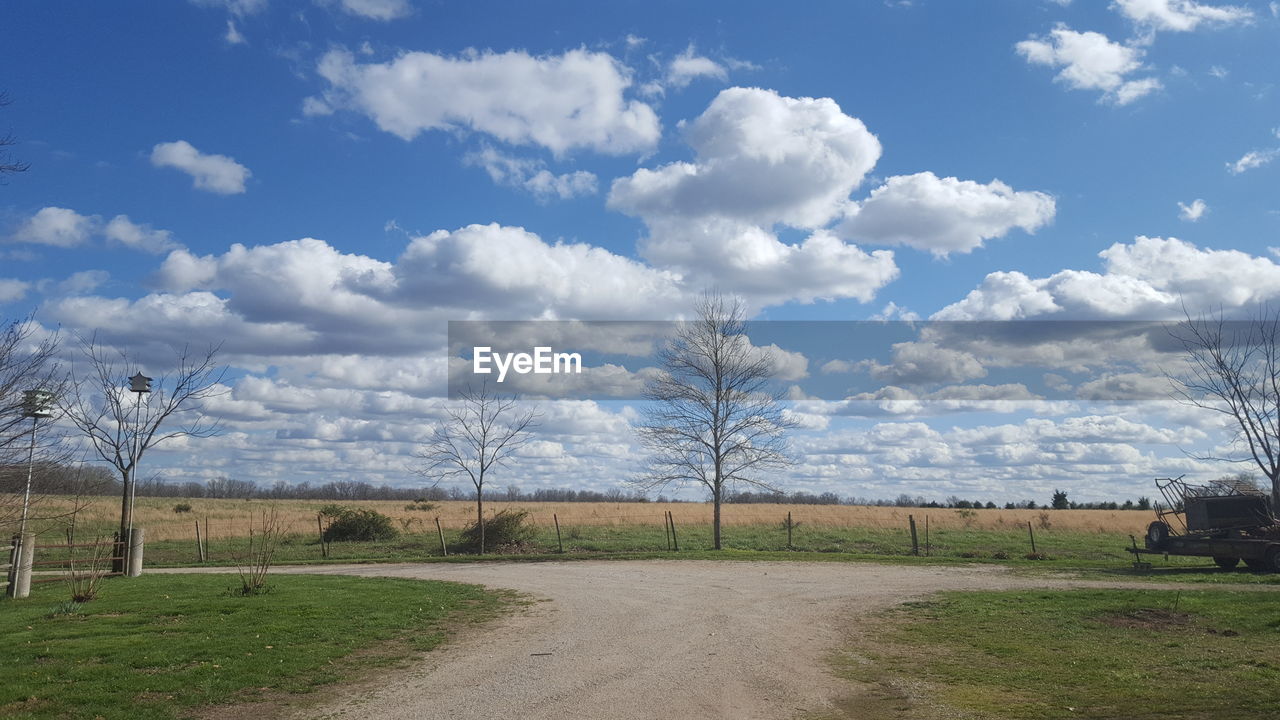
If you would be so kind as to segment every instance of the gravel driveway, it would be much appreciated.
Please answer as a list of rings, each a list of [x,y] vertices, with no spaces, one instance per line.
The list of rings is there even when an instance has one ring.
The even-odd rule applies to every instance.
[[[826,709],[851,686],[831,674],[825,660],[859,616],[942,590],[1070,586],[1125,586],[1121,583],[1080,582],[1015,575],[998,566],[929,567],[847,563],[671,561],[582,561],[557,563],[496,563],[280,567],[272,571],[440,579],[514,589],[544,600],[427,654],[420,664],[349,690],[331,705],[308,709],[296,717],[389,720],[520,718],[524,720],[657,720],[786,718]],[[1132,584],[1128,587],[1156,588],[1153,583]]]

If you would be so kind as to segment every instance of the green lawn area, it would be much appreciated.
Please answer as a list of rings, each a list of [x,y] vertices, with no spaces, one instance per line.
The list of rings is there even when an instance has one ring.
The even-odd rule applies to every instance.
[[[905,531],[870,528],[827,528],[802,525],[794,534],[792,549],[787,548],[785,531],[774,525],[727,526],[724,531],[724,552],[712,552],[710,526],[687,526],[679,528],[680,553],[668,552],[662,525],[562,527],[565,553],[560,555],[554,530],[538,527],[533,552],[517,556],[486,556],[489,560],[632,559],[656,558],[825,561],[870,561],[930,564],[999,563],[1027,571],[1074,572],[1101,579],[1145,579],[1202,583],[1280,583],[1280,575],[1218,570],[1208,558],[1145,556],[1155,566],[1150,573],[1133,573],[1127,534],[1055,530],[1037,530],[1037,550],[1045,556],[1041,559],[1026,559],[1030,549],[1025,530],[950,529],[931,533],[929,557],[911,557],[909,536]],[[295,535],[285,539],[275,557],[280,563],[358,562],[443,562],[438,537],[433,532],[425,534],[403,534],[394,540],[379,542],[333,542],[328,560],[324,559],[315,536]],[[179,566],[195,564],[194,541],[165,541],[148,543],[146,557],[148,566]],[[210,543],[210,564],[230,565],[237,541],[218,538]],[[475,555],[450,555],[449,561],[475,561]],[[458,541],[457,532],[446,532],[446,542],[455,547]]]
[[[239,595],[237,576],[156,574],[104,581],[98,598],[71,613],[52,614],[69,595],[62,583],[38,584],[28,600],[0,599],[0,718],[176,718],[200,706],[268,697],[279,698],[368,673],[369,668],[400,662],[415,652],[433,649],[458,627],[493,617],[513,598],[464,584],[430,581],[326,576],[270,576],[268,593],[247,597]]]
[[[1072,590],[1066,591],[954,592],[892,610],[859,636],[836,663],[843,675],[862,684],[862,699],[850,699],[847,717],[863,717],[866,707],[882,708],[873,717],[935,717],[1034,718],[1228,719],[1280,717],[1280,597],[1273,592]]]

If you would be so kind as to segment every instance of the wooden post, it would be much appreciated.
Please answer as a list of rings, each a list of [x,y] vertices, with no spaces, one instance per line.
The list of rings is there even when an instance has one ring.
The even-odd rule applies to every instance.
[[[448,556],[447,547],[440,522],[438,517],[436,517],[435,522],[437,529],[442,552],[442,556],[446,557]]]
[[[674,520],[671,510],[667,513],[671,528],[671,534],[674,551],[679,552],[678,540]]]
[[[202,539],[199,520],[195,520],[195,534],[197,546],[197,551],[198,561],[202,563],[206,561],[204,546],[202,542]]]
[[[203,535],[206,559],[209,559],[209,554],[208,545],[210,541],[208,518],[207,514],[204,520],[204,531]]]
[[[1034,532],[1032,527],[1032,523],[1029,521],[1027,522],[1031,545],[1032,554],[1036,554],[1037,552],[1035,543]]]
[[[328,558],[327,547],[324,536],[324,531],[321,513],[317,513],[317,519],[318,535],[322,553],[322,557]]]
[[[559,550],[560,554],[564,552],[563,547],[560,528],[558,521],[558,515],[553,512],[553,518],[555,525]]]
[[[916,524],[913,515],[909,515],[909,522],[912,544],[912,556],[919,556],[919,547]]]
[[[666,542],[666,548],[669,553],[672,549],[671,538],[671,530],[668,512],[664,512],[663,516],[664,522],[664,534]]]
[[[925,521],[925,553],[926,557],[930,556],[931,551],[930,538],[929,516],[926,514]]]
[[[792,513],[788,511],[786,520],[787,538],[787,548],[792,550],[793,544],[793,533],[794,525],[792,519]]]

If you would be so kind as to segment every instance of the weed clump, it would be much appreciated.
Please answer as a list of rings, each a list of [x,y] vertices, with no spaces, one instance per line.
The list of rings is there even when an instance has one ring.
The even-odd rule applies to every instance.
[[[324,530],[323,537],[324,542],[343,541],[377,541],[394,539],[398,534],[390,517],[371,509],[354,508],[337,505],[328,505],[321,509],[320,514],[330,520]]]
[[[505,553],[519,553],[532,549],[535,532],[534,528],[526,522],[529,515],[529,511],[509,509],[503,509],[484,521],[483,529],[484,550]],[[481,526],[478,521],[473,521],[461,533],[463,552],[481,552]]]

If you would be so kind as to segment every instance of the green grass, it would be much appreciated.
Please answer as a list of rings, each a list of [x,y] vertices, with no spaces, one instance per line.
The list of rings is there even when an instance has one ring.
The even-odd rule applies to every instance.
[[[1025,571],[1073,572],[1095,579],[1131,579],[1203,583],[1280,583],[1280,575],[1219,571],[1209,559],[1147,556],[1155,568],[1149,573],[1134,573],[1131,555],[1123,549],[1130,544],[1127,534],[1038,529],[1037,550],[1048,557],[1036,560],[1026,559],[1031,547],[1024,530],[999,531],[968,529],[935,530],[930,536],[929,557],[911,557],[909,536],[906,531],[869,528],[828,528],[803,525],[794,533],[792,549],[786,547],[786,533],[777,525],[727,526],[724,530],[724,552],[712,552],[710,526],[686,526],[679,528],[680,553],[668,553],[663,527],[654,525],[562,527],[565,554],[558,553],[554,529],[538,527],[535,552],[517,556],[487,556],[487,560],[632,559],[656,558],[827,561],[869,561],[929,564],[1000,563]],[[315,536],[297,535],[287,538],[275,556],[280,563],[363,562],[444,562],[435,532],[424,534],[404,534],[392,541],[332,543],[329,559],[324,559]],[[152,566],[194,565],[194,541],[148,542],[145,561]],[[210,544],[210,564],[230,565],[234,549],[245,541],[216,538]],[[475,555],[451,555],[447,561],[462,562],[478,560]],[[446,542],[456,547],[459,534],[446,530]]]
[[[871,688],[864,693],[882,703],[886,699],[904,717],[954,716],[958,710],[986,718],[1161,718],[1280,718],[1280,661],[1275,651],[1280,635],[1280,603],[1272,592],[1071,590],[1067,591],[950,592],[930,601],[910,603],[886,614],[876,627],[860,636],[837,664],[844,675]]]
[[[238,595],[239,581],[235,576],[163,574],[104,581],[98,598],[69,614],[52,614],[69,595],[61,583],[38,584],[28,600],[0,600],[0,718],[175,718],[197,706],[256,699],[263,694],[280,698],[346,679],[437,646],[457,625],[493,617],[511,598],[475,586],[431,581],[325,576],[272,576],[268,593],[246,597]]]

